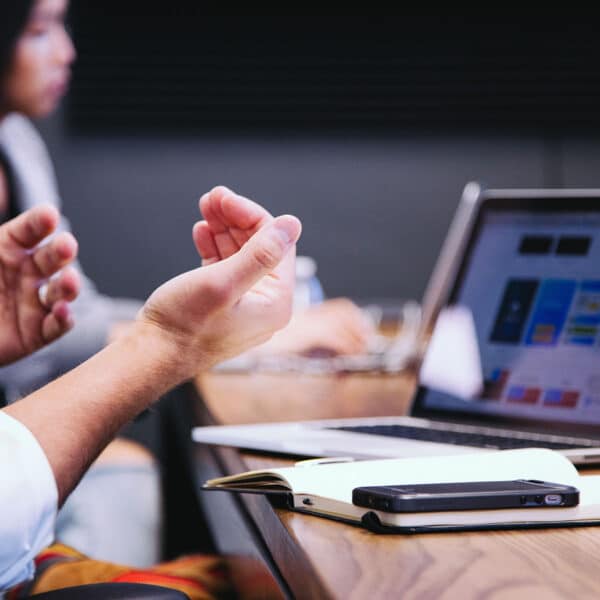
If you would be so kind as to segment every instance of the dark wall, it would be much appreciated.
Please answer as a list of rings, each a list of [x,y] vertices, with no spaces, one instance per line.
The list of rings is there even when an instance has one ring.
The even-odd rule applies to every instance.
[[[457,134],[491,131],[541,133],[600,130],[600,74],[598,63],[600,44],[595,19],[568,11],[557,17],[547,13],[531,15],[496,14],[489,17],[434,14],[303,16],[244,15],[239,13],[218,16],[206,14],[206,6],[193,0],[105,2],[73,2],[72,21],[79,57],[70,105],[69,121],[75,131],[105,132],[176,130],[183,133],[253,131],[261,134],[269,130],[318,133],[348,130],[387,135],[451,132]]]
[[[536,186],[560,184],[562,164],[560,148],[536,138],[497,137],[382,138],[342,137],[269,138],[165,137],[124,138],[108,137],[80,138],[66,135],[59,116],[44,124],[43,132],[53,152],[64,199],[64,208],[81,240],[81,256],[84,266],[106,293],[143,297],[159,282],[196,262],[190,233],[200,194],[217,184],[225,184],[265,204],[273,213],[296,213],[305,224],[299,252],[315,256],[327,294],[360,297],[420,297],[465,182],[475,178],[494,186]],[[593,142],[581,149],[581,155],[593,155]],[[576,183],[575,165],[569,162],[569,177]],[[582,166],[589,184],[595,177]]]

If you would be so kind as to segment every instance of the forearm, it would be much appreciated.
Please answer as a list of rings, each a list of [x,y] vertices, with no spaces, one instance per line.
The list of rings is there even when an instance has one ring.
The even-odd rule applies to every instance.
[[[56,481],[61,504],[93,460],[121,427],[167,390],[194,374],[264,341],[289,321],[294,277],[295,244],[300,234],[301,224],[292,216],[262,219],[266,211],[246,199],[233,195],[224,188],[216,188],[203,199],[206,210],[213,216],[219,205],[230,211],[224,226],[247,239],[233,254],[219,254],[213,230],[221,231],[223,224],[212,229],[207,221],[195,224],[194,240],[198,248],[208,244],[207,265],[178,275],[154,291],[131,330],[71,372],[4,410],[20,422],[33,434],[45,453]]]
[[[166,391],[181,382],[185,377],[180,368],[176,348],[152,326],[138,323],[131,335],[118,340],[69,373],[5,409],[8,414],[22,422],[34,435],[45,452],[54,474],[59,492],[59,503],[63,502],[90,464],[121,427]]]

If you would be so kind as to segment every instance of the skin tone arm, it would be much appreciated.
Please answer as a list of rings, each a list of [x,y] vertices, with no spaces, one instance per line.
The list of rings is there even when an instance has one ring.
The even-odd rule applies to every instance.
[[[45,245],[39,244],[56,229],[59,219],[58,211],[50,206],[39,206],[24,213],[0,226],[0,324],[2,331],[0,338],[0,365],[5,365],[31,353],[66,333],[73,326],[68,303],[76,297],[79,290],[79,278],[76,271],[69,267],[65,268],[77,255],[77,243],[71,234],[62,232]],[[44,286],[44,294],[39,294],[40,286]]]
[[[56,479],[61,504],[96,456],[122,426],[168,389],[193,376],[199,367],[205,369],[265,341],[289,321],[293,291],[295,244],[300,234],[301,225],[295,217],[285,216],[275,219],[256,204],[224,188],[216,188],[201,199],[206,221],[195,225],[193,235],[197,248],[209,246],[213,254],[205,255],[205,266],[178,276],[164,284],[152,294],[129,332],[71,372],[3,410],[27,426],[45,451]]]

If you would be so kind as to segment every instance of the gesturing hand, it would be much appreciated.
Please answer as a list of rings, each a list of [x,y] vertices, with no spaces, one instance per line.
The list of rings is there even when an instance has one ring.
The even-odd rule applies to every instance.
[[[79,279],[76,271],[70,267],[65,268],[77,255],[77,242],[70,233],[61,233],[44,245],[40,246],[41,242],[56,229],[59,219],[56,209],[50,206],[39,206],[28,211],[0,226],[0,365],[7,364],[31,353],[59,337],[71,328],[72,320],[68,303],[77,296],[79,289]]]
[[[287,215],[275,219],[263,208],[251,201],[235,194],[226,188],[218,187],[201,198],[200,205],[206,220],[196,224],[193,231],[194,243],[203,257],[203,267],[183,274],[164,284],[151,295],[140,315],[140,321],[156,326],[178,348],[176,360],[181,363],[184,374],[191,377],[199,368],[204,368],[242,352],[252,346],[263,342],[289,321],[293,294],[295,245],[301,230],[300,222],[294,217]]]

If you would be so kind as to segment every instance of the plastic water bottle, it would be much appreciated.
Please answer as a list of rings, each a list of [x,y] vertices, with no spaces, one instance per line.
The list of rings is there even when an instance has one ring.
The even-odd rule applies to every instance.
[[[312,257],[306,256],[296,256],[296,283],[294,292],[293,307],[294,311],[304,310],[313,304],[319,303],[324,300],[324,294],[322,286],[317,276],[317,266],[316,262]]]

